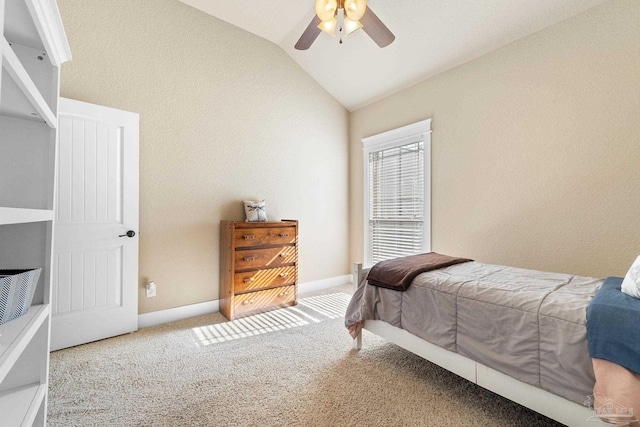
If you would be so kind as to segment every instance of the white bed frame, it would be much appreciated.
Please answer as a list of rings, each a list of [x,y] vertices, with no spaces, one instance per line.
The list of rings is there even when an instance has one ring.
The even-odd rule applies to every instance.
[[[578,404],[534,386],[527,384],[463,356],[430,343],[406,331],[379,320],[365,320],[364,329],[458,375],[484,388],[557,421],[569,426],[597,427],[599,425],[608,425],[597,420],[592,409]],[[361,263],[353,263],[353,290],[357,289],[363,278],[363,269]],[[354,348],[358,350],[362,348],[362,331],[354,340]]]

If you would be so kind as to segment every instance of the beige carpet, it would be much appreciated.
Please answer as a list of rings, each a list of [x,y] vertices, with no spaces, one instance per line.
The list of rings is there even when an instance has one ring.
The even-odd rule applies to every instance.
[[[48,426],[422,426],[557,426],[553,421],[485,390],[365,331],[363,350],[354,351],[341,318],[349,298],[347,287],[342,287],[303,298],[298,306],[231,322],[216,314],[141,330],[135,333],[52,353],[51,357]]]

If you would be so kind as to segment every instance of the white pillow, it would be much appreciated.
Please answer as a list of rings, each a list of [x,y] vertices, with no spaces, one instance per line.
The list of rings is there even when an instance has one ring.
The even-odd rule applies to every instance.
[[[622,283],[621,289],[623,293],[636,298],[640,299],[640,256],[638,256],[630,268],[625,277]]]
[[[246,221],[253,222],[258,221],[262,222],[266,222],[267,220],[265,202],[265,200],[261,200],[259,201],[243,201],[246,217]]]

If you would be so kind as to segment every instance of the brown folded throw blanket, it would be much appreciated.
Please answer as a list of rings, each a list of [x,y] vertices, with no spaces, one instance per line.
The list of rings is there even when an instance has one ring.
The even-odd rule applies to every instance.
[[[367,277],[369,284],[376,286],[395,290],[404,291],[409,287],[415,277],[421,273],[450,266],[456,264],[472,261],[471,259],[451,257],[433,252],[428,253],[398,258],[379,262],[372,267]]]

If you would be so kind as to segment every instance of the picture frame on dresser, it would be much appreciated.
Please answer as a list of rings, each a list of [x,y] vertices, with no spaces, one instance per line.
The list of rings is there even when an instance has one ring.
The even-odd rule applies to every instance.
[[[222,220],[220,226],[220,312],[229,320],[279,308],[296,305],[298,301],[298,220],[289,220],[262,222],[230,221]]]

